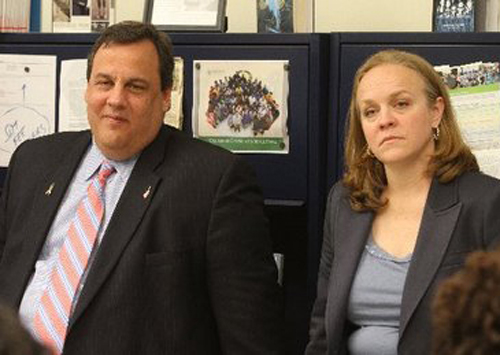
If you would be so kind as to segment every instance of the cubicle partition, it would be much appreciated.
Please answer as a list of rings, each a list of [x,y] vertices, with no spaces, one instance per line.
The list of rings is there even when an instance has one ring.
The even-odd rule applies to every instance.
[[[193,60],[289,60],[288,130],[290,138],[289,154],[245,154],[245,158],[254,166],[263,190],[273,238],[275,252],[284,254],[283,294],[285,306],[287,354],[302,354],[306,342],[310,307],[314,296],[316,274],[315,261],[310,259],[317,251],[311,252],[320,238],[325,191],[326,163],[326,124],[328,113],[328,85],[330,62],[330,36],[326,34],[259,35],[255,34],[171,34],[175,55],[184,58],[184,79],[185,85],[183,108],[186,134],[191,134],[191,112],[193,100]],[[61,59],[85,58],[97,35],[93,34],[0,34],[0,54],[43,54],[56,55],[59,72]],[[6,168],[1,170],[0,179],[4,180]],[[59,74],[56,85],[59,91]],[[59,110],[56,105],[56,117]]]

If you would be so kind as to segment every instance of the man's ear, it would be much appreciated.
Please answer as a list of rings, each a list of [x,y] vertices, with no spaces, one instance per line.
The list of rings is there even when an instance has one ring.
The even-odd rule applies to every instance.
[[[169,88],[162,91],[162,98],[163,104],[162,109],[163,107],[163,112],[165,113],[169,111],[171,107],[171,88]]]

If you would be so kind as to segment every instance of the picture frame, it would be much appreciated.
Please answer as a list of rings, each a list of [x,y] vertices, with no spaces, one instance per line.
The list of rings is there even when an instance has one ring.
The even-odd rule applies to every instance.
[[[433,32],[450,32],[454,33],[459,32],[476,32],[477,12],[476,0],[434,0],[433,5]]]
[[[145,0],[144,22],[153,24],[157,29],[168,32],[226,32],[226,0]]]
[[[218,60],[193,60],[193,85],[192,128],[193,136],[236,153],[249,154],[288,154],[290,150],[290,138],[288,128],[288,108],[290,64],[288,60],[239,60],[222,59]]]
[[[259,0],[256,2],[257,8],[257,33],[294,33],[294,0]]]

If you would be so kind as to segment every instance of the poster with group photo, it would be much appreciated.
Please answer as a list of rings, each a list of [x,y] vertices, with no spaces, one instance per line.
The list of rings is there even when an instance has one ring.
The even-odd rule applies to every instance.
[[[450,97],[462,135],[476,157],[481,170],[487,174],[500,178],[500,64],[496,62],[476,62],[459,65],[443,65],[435,67],[436,71],[440,74],[449,91]]]
[[[433,28],[435,32],[474,32],[476,27],[475,26],[475,0],[434,0]]]
[[[288,74],[289,63],[285,60],[273,61],[194,61],[193,110],[193,132],[194,136],[232,151],[242,153],[262,153],[285,154],[289,152],[289,139],[287,126]]]

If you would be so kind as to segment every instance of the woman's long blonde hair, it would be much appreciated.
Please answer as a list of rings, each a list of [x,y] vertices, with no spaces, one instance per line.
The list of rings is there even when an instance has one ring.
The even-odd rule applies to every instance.
[[[387,203],[381,197],[387,183],[385,172],[382,163],[367,153],[367,143],[362,130],[360,118],[360,112],[357,102],[357,93],[360,82],[366,73],[375,67],[385,64],[398,64],[415,71],[424,80],[426,92],[429,104],[433,104],[437,98],[442,97],[444,104],[443,115],[439,127],[440,133],[439,138],[435,143],[435,151],[429,163],[428,174],[437,177],[440,182],[445,183],[450,181],[467,171],[478,171],[479,167],[473,154],[463,140],[453,111],[448,92],[442,80],[430,63],[418,55],[398,50],[385,50],[370,56],[357,71],[354,80],[347,123],[345,146],[345,173],[343,179],[344,184],[350,191],[350,202],[353,209],[358,211],[369,210],[378,210]]]

